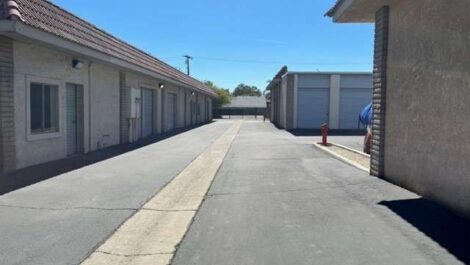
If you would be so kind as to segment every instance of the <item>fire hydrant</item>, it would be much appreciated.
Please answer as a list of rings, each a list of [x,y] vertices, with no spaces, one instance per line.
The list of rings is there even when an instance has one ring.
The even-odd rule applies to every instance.
[[[329,131],[329,127],[326,123],[321,126],[322,141],[322,145],[327,146],[328,144],[327,138],[328,136]]]

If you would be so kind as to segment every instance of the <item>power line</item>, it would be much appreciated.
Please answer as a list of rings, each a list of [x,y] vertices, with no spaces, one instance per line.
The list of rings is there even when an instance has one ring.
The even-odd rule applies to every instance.
[[[190,59],[196,59],[204,61],[217,61],[237,63],[258,64],[272,64],[295,65],[321,65],[325,66],[332,65],[330,66],[339,65],[371,65],[373,62],[305,62],[285,61],[263,60],[257,60],[241,59],[227,58],[205,57],[194,56]],[[166,57],[166,59],[173,59],[178,57]]]
[[[372,63],[366,62],[300,62],[278,61],[274,61],[250,60],[238,59],[224,58],[202,57],[195,57],[197,56],[193,57],[202,60],[221,61],[228,62],[245,63],[266,64],[285,64],[296,65],[294,64],[301,65],[369,65]]]

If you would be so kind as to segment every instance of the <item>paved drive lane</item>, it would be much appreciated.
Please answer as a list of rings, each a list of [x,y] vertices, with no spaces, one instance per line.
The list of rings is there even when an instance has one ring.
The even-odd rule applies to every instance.
[[[174,265],[247,265],[378,264],[459,264],[458,260],[435,242],[385,206],[394,201],[404,202],[420,200],[415,194],[373,177],[326,155],[309,144],[298,140],[290,134],[276,129],[270,125],[257,122],[245,122],[214,182],[204,203],[178,251],[173,261]]]
[[[8,194],[0,197],[0,265],[16,264],[21,265],[52,265],[77,264],[84,260],[93,249],[103,241],[122,223],[201,153],[214,141],[230,127],[231,122],[220,122],[210,124],[134,151],[57,177]]]
[[[174,265],[251,265],[374,264],[457,264],[464,262],[470,263],[470,224],[409,192],[332,158],[298,137],[259,121],[244,121],[229,150],[200,209],[173,260]],[[80,263],[138,209],[201,154],[234,123],[229,121],[218,121],[134,151],[54,178],[8,194],[0,196],[0,265],[59,265]]]

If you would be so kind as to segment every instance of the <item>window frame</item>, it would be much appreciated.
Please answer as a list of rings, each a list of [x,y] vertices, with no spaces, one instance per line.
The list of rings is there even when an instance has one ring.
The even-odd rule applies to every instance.
[[[27,141],[34,141],[62,137],[62,99],[62,91],[63,85],[61,81],[56,79],[44,78],[31,76],[27,76],[26,81],[26,135]],[[56,110],[57,108],[57,131],[32,132],[31,125],[31,89],[33,84],[40,85],[48,85],[57,89]]]

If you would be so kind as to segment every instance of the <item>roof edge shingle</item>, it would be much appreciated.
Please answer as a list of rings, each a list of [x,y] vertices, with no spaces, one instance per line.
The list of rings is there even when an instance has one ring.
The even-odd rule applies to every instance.
[[[266,89],[266,90],[270,90],[273,85],[279,82],[282,77],[289,72],[287,66],[283,66],[274,77],[268,85]]]
[[[69,41],[70,41],[113,57],[120,59],[149,71],[153,72],[197,90],[204,92],[212,96],[216,96],[215,92],[200,81],[190,76],[183,73],[179,70],[160,60],[154,56],[112,35],[57,5],[47,0],[0,0],[1,6],[1,20],[17,20],[27,25]]]
[[[337,0],[334,6],[326,12],[325,16],[332,17],[333,17],[335,13],[338,9],[344,0]]]
[[[3,0],[2,3],[2,19],[17,20],[24,21],[20,12],[18,3],[14,0]]]

